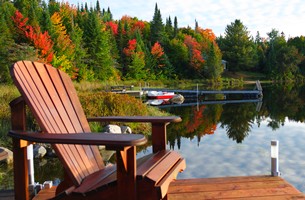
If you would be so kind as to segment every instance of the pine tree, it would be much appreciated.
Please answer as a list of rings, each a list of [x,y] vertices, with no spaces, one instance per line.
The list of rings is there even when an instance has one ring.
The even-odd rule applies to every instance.
[[[243,70],[247,70],[256,66],[256,51],[254,45],[254,43],[251,38],[248,31],[246,26],[244,26],[240,20],[236,20],[227,26],[225,30],[226,34],[224,38],[220,47],[223,53],[224,59],[228,61],[228,66],[229,70],[234,71]]]
[[[165,29],[166,35],[170,38],[168,39],[172,39],[174,36],[174,30],[172,24],[171,18],[170,15],[168,19],[166,19],[166,22]]]
[[[60,3],[55,0],[49,0],[48,8],[49,10],[49,15],[52,16],[55,12],[59,12],[60,10]]]
[[[50,17],[49,9],[45,2],[43,2],[42,6],[43,12],[44,14],[42,15],[41,26],[42,31],[47,31],[52,32],[52,25]]]
[[[161,13],[159,9],[158,10],[157,2],[155,5],[155,10],[154,14],[153,19],[151,22],[151,44],[154,44],[156,42],[160,42],[162,45],[162,38],[164,30],[164,26],[163,25]]]
[[[174,22],[174,37],[176,37],[178,33],[178,23],[177,18],[175,15]]]
[[[195,32],[199,31],[198,30],[199,24],[198,26],[198,22],[195,18]]]
[[[77,24],[73,24],[71,34],[70,33],[71,40],[72,40],[75,47],[74,52],[75,50],[74,62],[76,67],[79,69],[78,74],[77,81],[86,80],[90,81],[94,79],[94,75],[92,70],[89,70],[87,65],[85,61],[88,56],[85,47],[84,49],[83,32]]]
[[[97,0],[96,3],[96,12],[100,14],[101,15],[102,14],[101,11],[99,0]]]
[[[112,59],[110,41],[110,33],[104,30],[105,28],[101,22],[96,12],[90,11],[88,16],[88,20],[85,23],[84,35],[86,47],[88,50],[88,54],[89,56],[87,65],[92,68],[97,79],[101,80],[105,80],[113,78],[117,76],[113,61]]]

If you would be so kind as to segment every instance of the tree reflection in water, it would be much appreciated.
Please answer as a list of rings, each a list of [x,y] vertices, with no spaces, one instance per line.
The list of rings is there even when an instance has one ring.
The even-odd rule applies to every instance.
[[[218,126],[225,129],[229,138],[238,143],[242,143],[245,138],[250,134],[252,126],[256,123],[259,127],[261,121],[267,118],[270,119],[268,126],[274,131],[284,125],[286,118],[293,121],[300,122],[304,122],[305,116],[305,87],[297,85],[270,85],[263,87],[264,97],[262,105],[258,111],[257,107],[257,103],[212,104],[206,105],[202,104],[198,106],[181,107],[163,108],[172,114],[181,116],[183,120],[181,123],[173,124],[168,127],[168,138],[171,148],[174,148],[176,141],[177,143],[177,147],[180,148],[181,142],[181,138],[188,138],[190,139],[197,138],[198,146],[203,136],[209,134],[213,134]]]

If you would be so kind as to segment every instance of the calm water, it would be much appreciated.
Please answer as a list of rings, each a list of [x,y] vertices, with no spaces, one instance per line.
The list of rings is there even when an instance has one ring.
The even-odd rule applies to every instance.
[[[300,190],[305,192],[305,123],[303,123],[305,116],[305,97],[304,87],[287,86],[285,87],[278,87],[264,86],[264,96],[262,104],[252,103],[228,104],[204,105],[174,108],[164,109],[183,118],[183,122],[176,125],[170,125],[169,130],[169,137],[170,143],[167,147],[172,148],[178,151],[186,158],[187,167],[185,171],[178,176],[179,179],[188,178],[232,176],[263,175],[269,175],[271,170],[270,145],[271,140],[278,140],[280,149],[279,161],[279,165],[282,176],[284,178]]]
[[[179,179],[188,178],[235,176],[256,175],[270,175],[270,144],[271,140],[279,140],[280,152],[279,158],[280,170],[284,178],[300,190],[305,192],[305,125],[304,121],[305,117],[305,87],[297,86],[273,87],[275,86],[263,86],[264,96],[262,103],[209,104],[202,104],[185,107],[162,108],[176,115],[182,116],[183,122],[176,124],[172,124],[168,126],[168,147],[176,150],[180,152],[186,160],[187,166],[186,170],[178,176]],[[60,172],[57,161],[53,160],[46,165],[42,162],[39,163],[35,170],[36,179],[41,182],[45,180],[54,180]],[[203,99],[223,98],[222,96],[200,97],[201,104]],[[151,152],[151,147],[140,153],[137,156],[141,156]],[[227,100],[231,98],[235,99],[240,97],[227,97]]]

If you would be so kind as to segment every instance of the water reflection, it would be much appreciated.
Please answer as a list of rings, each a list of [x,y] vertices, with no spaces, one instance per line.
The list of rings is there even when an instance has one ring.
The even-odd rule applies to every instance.
[[[304,121],[305,113],[305,106],[304,102],[305,96],[305,91],[304,86],[300,87],[295,85],[281,86],[264,86],[264,99],[262,104],[252,103],[230,104],[200,105],[198,110],[196,106],[173,108],[163,108],[168,111],[182,117],[183,122],[179,124],[169,126],[169,146],[174,149],[178,150],[186,159],[187,163],[187,169],[178,178],[218,177],[225,176],[260,175],[270,174],[270,141],[275,139],[280,141],[280,169],[282,176],[300,190],[305,192],[305,173],[304,169],[305,163],[305,125]]]
[[[232,104],[223,104],[203,105],[187,107],[183,107],[167,108],[166,110],[171,113],[181,116],[183,120],[182,123],[175,125],[169,127],[169,132],[179,132],[179,135],[174,136],[170,135],[169,140],[171,146],[175,146],[175,141],[182,137],[192,139],[196,137],[199,143],[201,139],[204,135],[209,135],[214,134],[218,123],[220,127],[226,129],[227,136],[238,143],[241,143],[249,134],[254,121],[256,116],[258,116],[257,106],[256,103],[244,103],[238,104],[234,103]]]

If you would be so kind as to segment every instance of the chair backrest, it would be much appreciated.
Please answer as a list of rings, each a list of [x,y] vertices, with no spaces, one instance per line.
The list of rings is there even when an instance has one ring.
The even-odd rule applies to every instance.
[[[16,85],[34,116],[42,131],[46,133],[69,133],[73,134],[86,132],[90,132],[90,128],[73,84],[69,76],[63,72],[49,65],[41,63],[28,61],[19,61],[12,66],[11,71],[11,75]],[[90,174],[104,168],[104,163],[97,147],[96,146],[80,145],[69,145],[55,144],[53,147],[57,155],[64,165],[66,171],[75,185],[79,185],[83,179]]]

